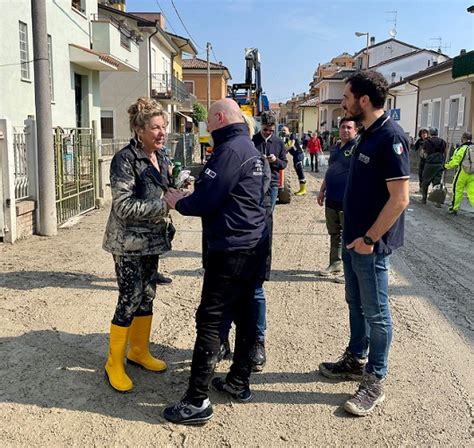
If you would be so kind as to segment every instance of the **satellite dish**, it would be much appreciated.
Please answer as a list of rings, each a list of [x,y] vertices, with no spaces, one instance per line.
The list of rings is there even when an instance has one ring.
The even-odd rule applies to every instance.
[[[389,35],[393,38],[395,38],[395,37],[397,34],[397,32],[395,28],[393,28],[389,31]]]

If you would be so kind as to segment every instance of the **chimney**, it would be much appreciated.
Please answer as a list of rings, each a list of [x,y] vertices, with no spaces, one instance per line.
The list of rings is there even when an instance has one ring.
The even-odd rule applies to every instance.
[[[159,13],[159,20],[158,18],[159,25],[162,30],[165,30],[166,24],[165,22],[165,18],[163,14]]]
[[[370,38],[370,46],[373,46],[375,43],[375,38],[376,37],[372,36]]]

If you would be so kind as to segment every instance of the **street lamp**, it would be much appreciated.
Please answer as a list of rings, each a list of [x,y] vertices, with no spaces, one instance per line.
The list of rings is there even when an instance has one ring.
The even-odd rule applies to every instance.
[[[355,35],[358,37],[365,36],[367,37],[366,46],[367,64],[366,69],[369,69],[369,38],[370,40],[369,32],[355,32]]]

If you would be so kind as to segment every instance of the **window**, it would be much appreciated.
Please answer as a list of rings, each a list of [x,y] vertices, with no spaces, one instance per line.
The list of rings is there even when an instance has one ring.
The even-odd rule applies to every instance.
[[[53,58],[52,43],[52,39],[50,35],[48,35],[48,50],[49,70],[49,81],[50,89],[51,101],[54,101],[54,91],[53,70]]]
[[[194,94],[194,81],[184,81],[185,88],[188,93],[193,94]]]
[[[28,29],[26,24],[20,21],[19,24],[19,34],[20,56],[21,78],[26,80],[30,79],[29,52],[28,47]]]
[[[121,46],[130,51],[131,47],[131,41],[130,37],[126,35],[123,31],[120,31],[120,40]]]
[[[437,128],[439,131],[440,127],[441,107],[441,98],[438,98],[433,100],[432,104],[432,108],[431,123],[429,123],[429,126]]]
[[[72,8],[73,8],[83,13],[85,13],[85,9],[83,5],[83,1],[85,0],[71,0],[71,4]]]
[[[444,125],[451,129],[455,129],[463,127],[464,123],[464,115],[465,101],[465,97],[460,94],[450,96],[446,101],[445,99],[445,118]]]
[[[108,111],[102,110],[101,113],[101,133],[102,139],[109,138],[114,138],[114,128],[113,111]]]
[[[420,127],[426,128],[429,127],[428,122],[428,120],[430,101],[424,101],[421,106],[421,112]]]
[[[459,110],[459,98],[452,98],[451,100],[450,98],[449,119],[449,128],[453,129],[456,127],[457,123],[458,116]]]

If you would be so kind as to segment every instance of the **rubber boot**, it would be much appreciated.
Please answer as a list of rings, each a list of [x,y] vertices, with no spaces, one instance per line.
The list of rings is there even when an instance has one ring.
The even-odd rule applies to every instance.
[[[130,328],[129,341],[129,351],[127,357],[128,363],[140,366],[148,370],[159,372],[166,370],[167,366],[165,362],[155,358],[150,354],[149,347],[149,342],[152,320],[153,315],[134,317]]]
[[[307,191],[306,183],[300,182],[300,187],[299,191],[295,193],[295,195],[300,196],[306,195]]]
[[[130,391],[133,387],[133,382],[125,372],[124,363],[125,352],[129,333],[129,327],[123,327],[111,324],[110,331],[109,352],[107,361],[105,365],[105,369],[108,380],[111,386],[118,391],[123,392]]]

